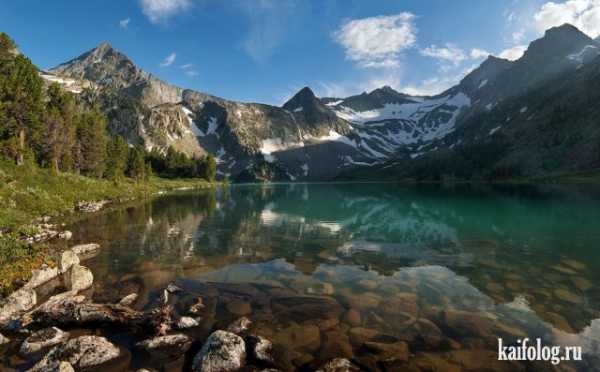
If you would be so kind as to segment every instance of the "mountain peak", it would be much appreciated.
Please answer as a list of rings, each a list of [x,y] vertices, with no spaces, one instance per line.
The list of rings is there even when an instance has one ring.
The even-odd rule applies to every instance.
[[[575,51],[579,51],[584,46],[593,43],[593,40],[587,35],[571,24],[565,23],[563,25],[551,28],[546,31],[543,37],[532,42],[525,53],[523,58],[527,59],[532,57],[541,62],[547,62],[547,58],[555,56],[563,57]]]
[[[573,25],[568,23],[564,23],[564,24],[547,29],[544,36],[550,36],[558,34],[585,34],[576,27]]]
[[[320,104],[320,102],[317,98],[312,90],[307,86],[299,91],[289,100],[283,105],[283,108],[290,111],[296,110],[302,107],[308,107],[313,106],[316,104]]]
[[[112,45],[108,42],[107,41],[103,41],[94,49],[97,50],[105,50],[112,49]]]
[[[390,86],[388,85],[383,86],[383,87],[375,89],[368,94],[390,94],[394,95],[401,94],[395,90]]]

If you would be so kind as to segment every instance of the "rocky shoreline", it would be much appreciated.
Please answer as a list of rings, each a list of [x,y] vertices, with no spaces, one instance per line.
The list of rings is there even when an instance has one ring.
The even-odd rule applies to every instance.
[[[185,356],[194,344],[202,346],[189,357],[191,364],[188,368],[193,371],[235,371],[244,368],[251,371],[276,371],[288,369],[279,364],[275,356],[273,343],[264,337],[249,332],[252,321],[243,315],[223,329],[212,330],[208,337],[199,339],[183,332],[199,326],[205,307],[202,297],[197,297],[185,311],[176,311],[181,305],[179,295],[184,291],[174,284],[169,284],[150,308],[141,311],[133,308],[139,296],[134,292],[125,296],[116,303],[94,303],[84,293],[93,285],[93,273],[80,262],[97,255],[100,245],[92,243],[74,246],[62,252],[57,259],[57,267],[44,267],[34,271],[30,281],[9,296],[0,306],[0,347],[13,350],[31,366],[26,370],[34,372],[58,371],[62,372],[113,367],[126,362],[134,351],[146,356],[159,364],[172,362]],[[97,330],[106,327],[116,328],[146,338],[134,344],[134,350],[126,350],[110,341],[106,337],[93,334],[79,335],[66,329],[84,329]],[[334,358],[323,365],[318,371],[359,371],[358,367],[345,358]]]

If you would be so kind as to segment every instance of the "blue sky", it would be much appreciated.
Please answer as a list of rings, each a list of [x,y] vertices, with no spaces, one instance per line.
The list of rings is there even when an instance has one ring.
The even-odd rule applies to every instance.
[[[600,32],[600,0],[575,0],[548,2],[543,0],[294,0],[94,0],[79,1],[4,0],[0,14],[0,30],[9,33],[17,42],[21,50],[42,68],[48,68],[75,57],[105,40],[126,54],[140,67],[173,84],[237,100],[280,104],[303,86],[309,85],[319,96],[345,96],[387,85],[412,94],[435,94],[452,85],[490,53],[515,59],[530,41],[540,36],[546,28],[569,21],[595,38]]]

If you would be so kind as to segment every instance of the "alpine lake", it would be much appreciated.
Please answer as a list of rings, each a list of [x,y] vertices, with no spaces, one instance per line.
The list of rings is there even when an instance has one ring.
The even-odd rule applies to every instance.
[[[137,352],[134,344],[149,336],[143,331],[133,332],[116,327],[68,330],[74,334],[103,335],[127,353],[113,370],[188,370],[192,359],[210,333],[246,316],[251,322],[247,333],[262,336],[271,341],[277,370],[315,370],[333,358],[346,358],[365,371],[600,371],[600,187],[579,185],[407,185],[375,183],[293,184],[238,185],[211,191],[183,192],[161,196],[147,202],[112,208],[66,226],[75,238],[64,246],[92,242],[102,245],[98,255],[84,262],[93,272],[95,285],[84,293],[98,303],[115,303],[132,292],[139,295],[134,307],[142,311],[154,305],[170,283],[179,287],[173,307],[180,316],[200,297],[205,305],[197,317],[198,325],[182,331],[195,340],[189,352],[167,361]],[[498,338],[506,345],[517,345],[526,337],[533,346],[538,337],[545,346],[582,346],[582,361],[499,361]],[[0,370],[26,369],[32,363],[13,355],[3,355]]]

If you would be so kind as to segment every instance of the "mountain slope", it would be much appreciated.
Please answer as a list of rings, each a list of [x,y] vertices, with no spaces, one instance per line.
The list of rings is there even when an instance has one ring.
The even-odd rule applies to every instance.
[[[577,76],[595,81],[591,70],[598,60],[600,45],[570,24],[549,29],[543,37],[533,42],[519,60],[509,61],[491,56],[453,87],[435,96],[410,96],[385,87],[346,98],[317,98],[308,87],[302,89],[281,107],[252,103],[234,102],[204,93],[172,86],[141,70],[126,56],[105,43],[74,59],[51,70],[48,79],[61,79],[72,86],[74,92],[81,91],[82,81],[97,90],[97,98],[110,120],[109,129],[127,138],[130,143],[143,144],[146,148],[164,151],[171,146],[190,155],[214,154],[218,158],[219,175],[239,180],[326,180],[338,177],[402,177],[421,176],[425,167],[438,178],[447,171],[445,163],[459,164],[461,160],[474,170],[469,173],[489,176],[512,173],[534,174],[565,168],[561,161],[540,166],[547,149],[539,146],[538,139],[569,132],[564,128],[557,127],[540,136],[538,127],[553,119],[548,112],[569,110],[570,103],[559,96],[547,96],[559,86],[569,91],[560,93],[578,102],[593,93],[587,90],[583,91],[569,79]],[[595,146],[577,140],[570,134],[567,154],[576,145],[584,146],[582,159],[569,155],[574,167],[594,166],[591,159]],[[467,177],[469,170],[457,173]],[[591,129],[590,138],[595,138],[595,131]],[[584,120],[592,120],[595,114],[591,114]],[[577,110],[590,111],[580,106]],[[526,151],[528,147],[537,152]]]
[[[283,107],[278,107],[260,104],[234,102],[199,92],[179,88],[168,84],[139,69],[129,58],[106,43],[102,43],[96,48],[51,70],[49,78],[67,80],[72,79],[91,82],[98,90],[97,97],[109,119],[109,131],[122,135],[131,143],[142,144],[147,148],[164,151],[170,146],[189,155],[199,156],[210,152],[218,158],[219,175],[236,178],[241,175],[245,180],[260,179],[325,179],[336,175],[346,153],[353,154],[357,151],[345,136],[351,129],[347,122],[337,117],[330,108],[317,99],[309,88],[303,89]]]
[[[402,179],[408,178],[434,180],[445,178],[471,179],[475,178],[496,179],[520,177],[533,177],[556,173],[570,172],[600,168],[600,109],[596,103],[600,98],[600,91],[596,88],[600,82],[600,56],[594,52],[593,41],[569,26],[563,26],[548,31],[543,38],[533,43],[521,59],[512,63],[488,84],[498,87],[494,94],[503,96],[496,104],[483,110],[475,110],[464,116],[459,128],[443,139],[433,142],[417,154],[356,172],[345,174],[343,178],[375,178]],[[534,74],[532,65],[543,60],[549,61]],[[572,57],[579,49],[586,57],[574,62]],[[505,82],[510,80],[515,91],[509,91]],[[461,85],[469,79],[475,81],[474,76],[467,76]],[[555,44],[559,46],[555,51],[550,46]],[[532,81],[531,85],[523,84],[528,79]]]

